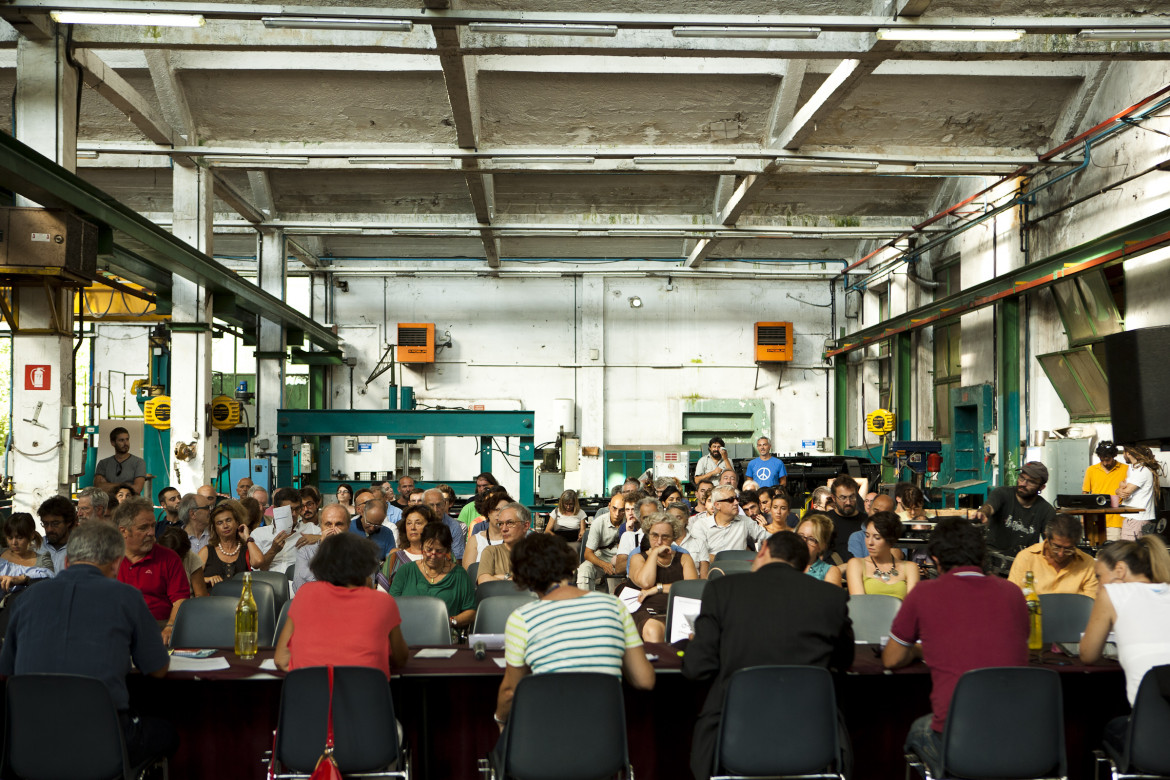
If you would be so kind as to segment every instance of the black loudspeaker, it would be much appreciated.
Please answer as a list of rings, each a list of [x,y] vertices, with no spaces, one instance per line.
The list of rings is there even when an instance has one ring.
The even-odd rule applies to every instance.
[[[1104,339],[1114,442],[1122,443],[1155,442],[1160,444],[1170,442],[1170,326],[1132,330],[1108,336]]]

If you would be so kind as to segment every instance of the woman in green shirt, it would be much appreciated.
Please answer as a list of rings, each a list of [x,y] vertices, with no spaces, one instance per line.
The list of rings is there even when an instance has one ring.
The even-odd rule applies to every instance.
[[[471,628],[475,615],[475,588],[463,567],[457,565],[451,556],[452,535],[450,530],[444,523],[427,523],[422,531],[421,540],[423,555],[421,560],[400,566],[396,572],[390,586],[390,594],[395,597],[406,596],[431,596],[439,598],[446,604],[452,628]]]

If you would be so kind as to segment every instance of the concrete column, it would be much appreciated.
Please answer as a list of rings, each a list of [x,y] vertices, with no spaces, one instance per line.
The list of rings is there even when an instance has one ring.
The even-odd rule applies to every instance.
[[[14,451],[10,469],[15,485],[14,511],[32,511],[51,494],[70,494],[71,486],[67,466],[68,429],[73,425],[72,394],[74,379],[71,330],[73,326],[72,291],[39,285],[17,288],[14,296],[21,331],[13,339],[14,374],[12,378],[13,412],[12,428]],[[63,39],[36,43],[22,38],[17,43],[16,138],[71,171],[76,168],[76,100],[79,87],[76,71],[67,64]],[[35,202],[18,196],[16,206],[39,207]]]
[[[603,451],[605,439],[605,386],[606,364],[604,319],[606,282],[602,276],[585,276],[575,280],[580,286],[580,305],[576,315],[579,319],[578,328],[578,356],[584,367],[579,370],[577,382],[577,413],[580,419],[579,432],[582,447],[595,447]],[[591,495],[605,491],[605,465],[603,457],[580,457],[580,488]]]
[[[284,404],[285,334],[280,324],[261,318],[257,351],[257,441],[268,440],[267,452],[275,453],[277,446],[277,412]],[[259,285],[261,289],[283,300],[286,296],[286,243],[283,231],[264,229],[261,234],[259,261]]]
[[[174,484],[181,493],[191,492],[212,481],[218,470],[218,433],[208,423],[208,405],[211,399],[211,323],[213,318],[212,297],[202,286],[175,275],[172,284],[172,352],[170,386],[172,418],[171,429],[172,448],[181,443],[194,445],[194,455],[185,461],[174,458],[174,448],[171,453]],[[176,166],[173,171],[173,235],[209,255],[212,250],[212,178],[210,172],[200,168],[185,168]]]

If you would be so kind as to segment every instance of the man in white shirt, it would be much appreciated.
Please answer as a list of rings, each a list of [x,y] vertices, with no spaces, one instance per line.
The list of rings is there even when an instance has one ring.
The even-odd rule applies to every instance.
[[[679,500],[666,507],[666,511],[682,523],[684,530],[684,536],[674,541],[674,546],[690,554],[699,573],[700,578],[706,579],[710,563],[704,542],[690,532],[689,526],[691,519],[687,505]]]
[[[302,522],[302,507],[300,495],[296,489],[285,487],[277,490],[274,495],[274,508],[289,507],[292,515],[292,531],[277,531],[277,522],[263,526],[252,531],[250,539],[257,544],[264,556],[257,568],[271,571],[286,572],[289,567],[295,565],[297,548],[320,541],[320,527],[316,524]]]
[[[759,525],[740,513],[734,487],[719,485],[713,492],[714,515],[700,522],[691,523],[691,532],[704,542],[709,556],[712,561],[715,554],[724,550],[745,550],[750,549],[748,541],[758,543],[767,539],[770,534]]]
[[[619,541],[620,527],[624,519],[625,497],[619,493],[611,498],[608,506],[609,514],[595,520],[590,526],[586,539],[583,560],[578,568],[577,579],[577,586],[584,590],[592,590],[598,577],[613,575],[618,571],[615,565],[616,549]]]
[[[723,440],[718,436],[710,438],[708,445],[709,452],[700,458],[696,465],[693,482],[698,483],[707,479],[717,480],[722,472],[729,470],[734,472],[734,467],[730,459]]]

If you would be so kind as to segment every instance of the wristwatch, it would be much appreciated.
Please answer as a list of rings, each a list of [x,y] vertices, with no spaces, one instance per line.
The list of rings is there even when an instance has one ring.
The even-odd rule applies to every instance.
[[[661,583],[657,584],[657,590],[659,594],[663,593],[663,586]]]

